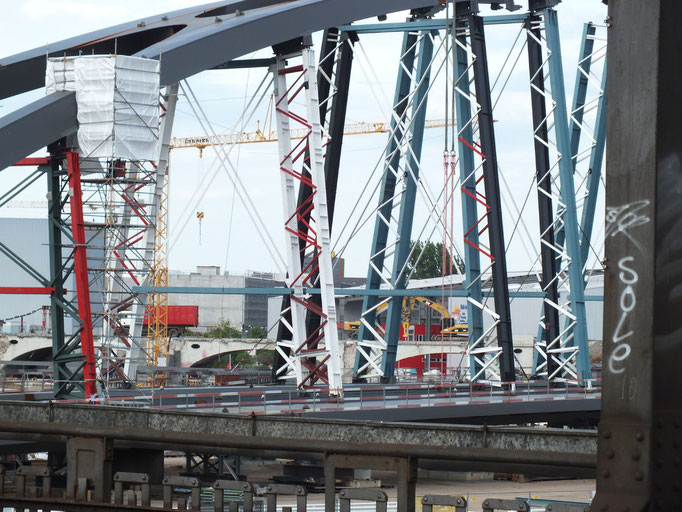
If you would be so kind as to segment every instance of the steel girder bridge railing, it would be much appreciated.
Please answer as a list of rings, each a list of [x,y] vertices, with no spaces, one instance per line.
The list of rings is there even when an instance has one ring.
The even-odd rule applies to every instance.
[[[249,7],[261,7],[269,2],[219,2],[156,20],[145,20],[99,33],[100,46],[90,48],[91,35],[50,46],[52,52],[110,51],[109,45],[116,39],[117,51],[153,58],[163,52],[161,82],[169,87],[163,99],[166,113],[161,129],[162,148],[153,171],[129,164],[122,180],[92,180],[96,187],[88,197],[122,198],[102,207],[116,210],[117,220],[107,223],[104,245],[101,326],[97,325],[102,375],[134,375],[139,361],[162,355],[160,335],[147,346],[141,338],[142,319],[148,307],[142,284],[152,284],[151,312],[163,309],[163,264],[154,259],[172,124],[178,81],[201,69],[231,66],[224,54],[210,50],[210,38],[240,39],[227,57],[231,58],[272,43],[279,62],[273,66],[288,250],[287,259],[289,293],[284,294],[275,376],[295,379],[299,387],[313,386],[319,380],[341,395],[341,374],[336,331],[330,238],[354,44],[359,33],[373,30],[353,25],[325,31],[318,72],[308,42],[298,38],[282,20],[291,20],[298,28],[313,30],[339,24],[352,11],[354,19],[415,6],[410,24],[388,28],[405,34],[371,256],[354,377],[392,380],[400,321],[400,293],[405,294],[413,209],[419,189],[419,171],[426,106],[434,67],[450,58],[437,59],[439,49],[452,32],[457,116],[457,136],[465,234],[466,298],[476,311],[469,316],[471,379],[498,382],[515,380],[500,191],[484,33],[485,19],[478,14],[479,4],[492,2],[456,1],[452,18],[432,18],[443,7],[432,1],[372,2],[355,10],[320,10],[317,3],[289,2],[251,13]],[[590,378],[584,313],[582,264],[577,250],[578,230],[569,158],[558,158],[561,205],[554,213],[551,202],[545,201],[546,224],[543,230],[543,266],[551,249],[566,261],[565,269],[543,267],[544,318],[554,319],[550,306],[568,318],[562,331],[550,320],[548,334],[538,338],[537,374],[548,370],[549,377]],[[555,2],[533,2],[528,13],[489,18],[488,23],[525,23],[530,39],[538,43],[536,51],[552,81],[551,96],[543,92],[545,69],[532,71],[536,139],[546,147],[551,144],[541,125],[550,123],[540,109],[543,98],[551,102],[558,155],[571,153],[563,145],[568,127],[563,91]],[[26,153],[75,130],[73,96],[57,92],[0,121],[0,133],[14,133],[4,138],[1,166],[12,164]],[[4,60],[1,74],[17,78],[0,88],[3,98],[40,85],[42,58],[37,50]],[[74,360],[92,351],[91,333],[68,347]],[[309,135],[293,146],[286,130],[290,121],[309,129]],[[178,32],[190,38],[204,52],[198,59],[187,59],[186,41],[172,37]],[[288,108],[304,84],[306,110],[301,116]],[[582,216],[592,217],[597,188],[594,182]],[[492,286],[488,287],[480,263],[481,253],[490,260]],[[242,37],[243,31],[255,27],[272,27],[267,36]],[[388,302],[386,329],[376,322],[376,308]],[[549,296],[558,287],[568,290],[568,306]],[[283,58],[299,55],[305,60],[298,68],[284,67]],[[559,225],[567,243],[545,241]],[[88,297],[96,280],[90,267],[90,283],[83,283],[79,292]],[[445,171],[455,175],[454,149],[446,160]],[[491,247],[483,247],[478,234],[488,230]],[[64,329],[52,330],[56,347],[65,336]],[[128,181],[134,178],[149,188],[131,190]],[[582,127],[576,110],[573,128],[578,138]],[[483,312],[493,317],[492,327],[483,328]],[[396,293],[382,298],[381,283]],[[299,85],[287,85],[288,75],[297,77]],[[541,174],[548,184],[552,167]],[[487,306],[491,288],[495,307]],[[505,3],[508,10],[518,10],[511,2]],[[131,225],[132,218],[139,219],[143,225]],[[551,188],[544,187],[545,196],[551,197]],[[485,192],[475,190],[482,180]],[[41,130],[34,129],[39,114]],[[322,146],[328,150],[323,163]],[[126,274],[137,286],[128,285]]]

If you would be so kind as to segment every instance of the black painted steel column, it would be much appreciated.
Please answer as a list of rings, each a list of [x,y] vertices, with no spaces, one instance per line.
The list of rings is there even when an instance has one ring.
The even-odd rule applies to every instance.
[[[682,15],[682,4],[677,0],[617,0],[609,4],[609,61],[607,83],[607,129],[606,262],[604,316],[603,394],[602,419],[599,428],[597,494],[591,511],[657,511],[682,510],[682,370],[682,293],[682,108],[680,56],[682,52],[682,31],[678,28]]]
[[[55,289],[50,298],[53,375],[54,384],[53,389],[55,398],[63,398],[69,396],[73,390],[72,384],[69,380],[70,372],[63,359],[65,339],[64,298],[64,275],[62,251],[62,240],[64,236],[60,228],[62,224],[62,205],[60,172],[61,168],[57,152],[52,150],[51,154],[52,158],[47,176],[48,204],[48,247],[50,271],[50,286]]]
[[[499,323],[497,327],[497,341],[502,350],[500,358],[500,371],[502,382],[515,381],[512,333],[504,236],[495,139],[493,123],[492,108],[483,19],[477,15],[470,15],[469,25],[472,48],[475,58],[473,64],[474,80],[477,100],[480,108],[478,115],[481,149],[485,156],[483,168],[486,202],[490,209],[488,216],[488,229],[491,254],[494,260],[492,271],[495,310],[499,317]]]
[[[526,21],[529,64],[531,101],[534,136],[534,146],[538,192],[539,227],[542,236],[540,246],[542,273],[541,286],[546,292],[546,297],[555,304],[559,304],[558,284],[555,278],[557,274],[557,253],[551,248],[555,246],[553,205],[551,194],[552,184],[549,150],[541,141],[548,141],[548,128],[546,120],[546,101],[543,92],[545,91],[543,65],[543,53],[540,43],[542,33],[536,22],[542,22],[542,15],[530,14]],[[560,330],[558,310],[543,301],[544,325],[543,335],[547,345],[559,337]],[[557,367],[557,363],[550,355],[546,347],[546,356],[548,375],[552,374]]]

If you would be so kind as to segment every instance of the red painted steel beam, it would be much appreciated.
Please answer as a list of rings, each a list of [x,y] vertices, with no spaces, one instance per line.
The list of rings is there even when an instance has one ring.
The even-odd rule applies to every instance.
[[[70,206],[72,226],[72,235],[75,242],[74,255],[74,267],[77,291],[78,310],[82,325],[80,336],[81,350],[85,359],[83,371],[84,377],[84,385],[86,398],[93,397],[96,393],[96,369],[90,296],[87,261],[85,230],[84,224],[79,155],[74,151],[66,153],[68,179],[70,192]]]
[[[15,163],[14,166],[33,166],[48,165],[52,160],[48,157],[39,157],[35,158],[25,158]]]
[[[39,295],[49,295],[55,292],[55,288],[51,287],[0,287],[0,294],[21,294],[32,295],[30,294]],[[66,293],[66,290],[63,291]]]
[[[0,294],[37,294],[41,295],[43,294],[48,295],[54,293],[54,288],[50,287],[0,287]]]

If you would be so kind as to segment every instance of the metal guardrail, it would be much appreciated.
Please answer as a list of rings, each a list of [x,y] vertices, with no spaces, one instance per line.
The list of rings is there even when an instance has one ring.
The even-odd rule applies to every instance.
[[[540,401],[565,399],[596,398],[600,396],[600,380],[594,379],[588,381],[567,381],[561,389],[547,382],[527,381],[511,383],[505,388],[490,386],[486,388],[479,384],[471,384],[463,390],[461,385],[407,385],[365,386],[348,392],[343,400],[328,395],[324,389],[309,389],[304,395],[294,388],[264,388],[242,391],[206,391],[190,392],[181,389],[176,393],[171,392],[173,388],[140,390],[139,394],[103,397],[90,400],[80,399],[64,400],[60,403],[98,403],[111,405],[169,410],[176,409],[208,409],[239,414],[296,414],[314,412],[322,412],[459,405]]]

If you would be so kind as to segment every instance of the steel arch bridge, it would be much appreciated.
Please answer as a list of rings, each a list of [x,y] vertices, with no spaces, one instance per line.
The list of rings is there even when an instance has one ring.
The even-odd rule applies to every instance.
[[[22,184],[2,194],[1,206],[33,182],[48,177],[51,273],[44,277],[3,243],[0,250],[41,285],[23,293],[43,293],[51,296],[55,394],[68,397],[84,386],[87,395],[94,394],[97,375],[113,379],[134,376],[137,363],[148,358],[150,348],[140,339],[147,293],[168,293],[167,289],[149,286],[175,107],[181,81],[203,70],[255,66],[271,69],[276,108],[287,251],[287,288],[250,292],[283,295],[276,376],[295,379],[300,387],[324,384],[335,394],[342,394],[330,245],[354,43],[367,34],[390,31],[403,34],[389,138],[385,149],[365,288],[356,291],[364,297],[353,378],[391,381],[395,366],[403,296],[424,294],[407,288],[414,230],[413,214],[417,196],[425,198],[448,247],[456,249],[453,232],[455,196],[460,197],[465,275],[463,288],[443,287],[443,297],[463,296],[469,305],[469,379],[504,384],[516,379],[509,301],[526,293],[509,284],[506,262],[506,243],[485,34],[489,25],[514,24],[521,28],[529,65],[529,95],[532,118],[540,242],[535,296],[542,299],[533,372],[548,379],[591,379],[585,308],[585,287],[605,142],[605,72],[593,69],[600,58],[606,65],[605,44],[596,44],[598,26],[585,25],[572,104],[567,106],[556,6],[560,0],[530,0],[526,11],[509,0],[363,0],[238,0],[218,2],[137,20],[0,59],[0,100],[44,86],[46,57],[77,57],[82,54],[117,54],[160,60],[160,83],[163,88],[159,157],[153,161],[126,162],[123,174],[116,175],[115,158],[94,162],[77,153],[78,108],[74,91],[54,92],[0,119],[0,169],[17,164],[33,169]],[[105,175],[123,201],[122,217],[137,219],[135,226],[101,227],[100,236],[114,244],[102,277],[109,302],[101,318],[89,311],[94,272],[85,251],[95,238],[89,238],[82,212],[90,190],[102,185],[96,177]],[[427,101],[438,71],[445,65],[452,75],[445,81],[452,92],[451,145],[443,155],[444,186],[434,197],[421,188],[420,165]],[[410,9],[409,22],[353,25],[354,21]],[[272,46],[274,59],[238,60],[246,54]],[[325,30],[317,63],[308,33]],[[64,292],[65,279],[72,274],[76,276],[76,294]],[[25,158],[47,145],[50,157],[38,159]],[[509,11],[491,18],[480,13],[489,7]],[[308,135],[296,143],[290,132],[301,126]],[[387,304],[386,321],[378,322],[377,310]],[[95,349],[93,334],[110,338]],[[74,318],[76,328],[69,334],[64,318]],[[590,127],[584,118],[588,111],[595,119]],[[128,313],[133,324],[120,320]],[[122,179],[112,185],[111,174]]]

